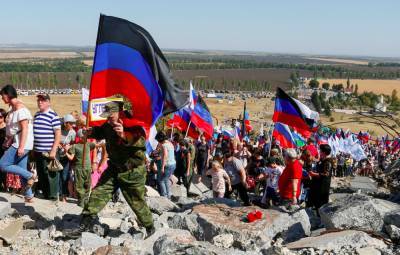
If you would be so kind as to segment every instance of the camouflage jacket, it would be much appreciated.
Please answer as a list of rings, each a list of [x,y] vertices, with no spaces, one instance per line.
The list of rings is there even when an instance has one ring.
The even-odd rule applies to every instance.
[[[125,128],[125,136],[128,138],[125,140],[121,139],[113,129],[113,127],[108,123],[106,123],[101,126],[97,127],[93,127],[90,137],[98,140],[105,139],[106,141],[106,147],[109,159],[109,164],[121,170],[129,170],[137,167],[144,164],[145,160],[145,134],[143,128],[138,126],[133,127],[129,128]]]
[[[333,158],[329,157],[320,161],[317,166],[317,170],[320,175],[323,176],[331,177],[332,176],[337,165],[336,160]]]

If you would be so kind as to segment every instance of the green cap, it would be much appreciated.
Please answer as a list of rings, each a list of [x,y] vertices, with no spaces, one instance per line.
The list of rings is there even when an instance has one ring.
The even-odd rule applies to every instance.
[[[112,101],[105,104],[104,109],[104,110],[100,115],[100,117],[104,118],[108,118],[112,113],[119,112],[121,111],[121,103],[123,102]]]

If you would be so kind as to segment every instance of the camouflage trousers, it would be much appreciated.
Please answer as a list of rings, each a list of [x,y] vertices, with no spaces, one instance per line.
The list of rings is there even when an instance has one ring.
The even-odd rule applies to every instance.
[[[83,216],[95,217],[104,207],[112,197],[114,191],[119,188],[131,208],[135,213],[138,219],[143,226],[147,228],[153,226],[153,219],[149,208],[145,200],[145,192],[146,170],[144,165],[133,169],[122,172],[118,172],[118,169],[113,169],[111,165],[102,175],[97,185],[92,192],[90,196],[89,201],[82,212]]]
[[[75,180],[75,187],[77,195],[78,200],[78,204],[79,206],[84,207],[84,205],[88,203],[89,194],[91,185],[91,169],[89,168],[76,167],[74,168]]]

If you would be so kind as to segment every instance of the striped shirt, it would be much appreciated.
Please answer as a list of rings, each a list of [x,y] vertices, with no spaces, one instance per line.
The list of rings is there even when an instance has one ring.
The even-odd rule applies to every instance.
[[[34,117],[33,127],[34,135],[34,151],[41,152],[47,152],[51,151],[55,138],[55,129],[61,129],[61,124],[60,119],[57,114],[57,113],[50,109],[45,112],[37,112]]]

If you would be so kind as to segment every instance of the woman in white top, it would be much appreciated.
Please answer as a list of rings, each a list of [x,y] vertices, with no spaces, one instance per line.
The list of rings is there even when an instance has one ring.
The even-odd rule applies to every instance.
[[[5,85],[0,91],[1,96],[3,101],[10,106],[10,110],[7,115],[6,120],[6,140],[3,145],[4,147],[8,147],[0,160],[0,169],[3,171],[12,173],[22,176],[21,180],[25,187],[25,202],[32,202],[33,196],[31,188],[36,178],[31,172],[27,170],[28,152],[33,149],[33,131],[32,118],[31,114],[21,101],[17,100],[17,93],[15,89],[12,85]]]
[[[158,170],[157,178],[158,182],[159,188],[161,195],[166,197],[171,198],[170,181],[169,179],[174,172],[176,167],[175,155],[175,151],[174,146],[168,139],[164,132],[160,131],[155,137],[155,138],[161,146],[161,164]]]

